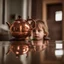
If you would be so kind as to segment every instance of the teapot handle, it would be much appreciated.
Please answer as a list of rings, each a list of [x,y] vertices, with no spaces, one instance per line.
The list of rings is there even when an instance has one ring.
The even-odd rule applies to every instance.
[[[8,22],[5,23],[9,26],[7,27],[10,28],[11,24]]]
[[[32,30],[35,29],[35,24],[36,26],[35,22],[36,23],[34,19],[27,19],[28,24],[30,25]]]

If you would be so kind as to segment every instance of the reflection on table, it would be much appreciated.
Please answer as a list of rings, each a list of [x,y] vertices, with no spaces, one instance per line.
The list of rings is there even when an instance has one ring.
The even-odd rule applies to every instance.
[[[10,52],[10,53],[6,55],[7,52],[11,44],[11,42],[9,41],[0,41],[0,64],[63,64],[64,62],[64,45],[62,41],[50,41],[49,45],[48,46],[45,50],[39,51],[29,51],[28,56],[26,59],[26,54],[20,55],[19,59],[18,57],[17,59],[15,55],[13,52]],[[18,40],[17,42],[19,42]]]

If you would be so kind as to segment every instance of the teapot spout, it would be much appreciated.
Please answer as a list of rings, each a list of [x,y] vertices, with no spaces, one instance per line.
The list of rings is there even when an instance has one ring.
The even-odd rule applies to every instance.
[[[9,26],[7,27],[10,28],[11,24],[8,22],[5,23]]]

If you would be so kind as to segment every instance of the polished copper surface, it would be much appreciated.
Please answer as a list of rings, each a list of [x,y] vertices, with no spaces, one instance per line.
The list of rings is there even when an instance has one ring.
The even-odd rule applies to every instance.
[[[28,36],[30,36],[31,32],[31,26],[28,22],[27,20],[20,19],[16,19],[18,20],[15,20],[11,25],[8,21],[7,24],[10,30],[10,32],[13,37],[19,38],[23,37],[21,38],[25,37],[24,38]]]

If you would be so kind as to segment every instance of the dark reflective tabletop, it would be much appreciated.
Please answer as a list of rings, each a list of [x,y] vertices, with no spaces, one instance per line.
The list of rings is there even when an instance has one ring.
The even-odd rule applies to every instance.
[[[61,40],[57,41],[50,41],[50,42],[46,49],[42,51],[38,52],[30,51],[29,50],[28,57],[26,57],[26,54],[20,55],[20,57],[16,58],[15,54],[12,52],[11,52],[8,54],[6,54],[8,51],[11,44],[11,41],[0,41],[0,64],[64,64],[64,46],[63,41],[59,41]],[[12,41],[14,42],[18,42],[19,44],[19,41]]]

